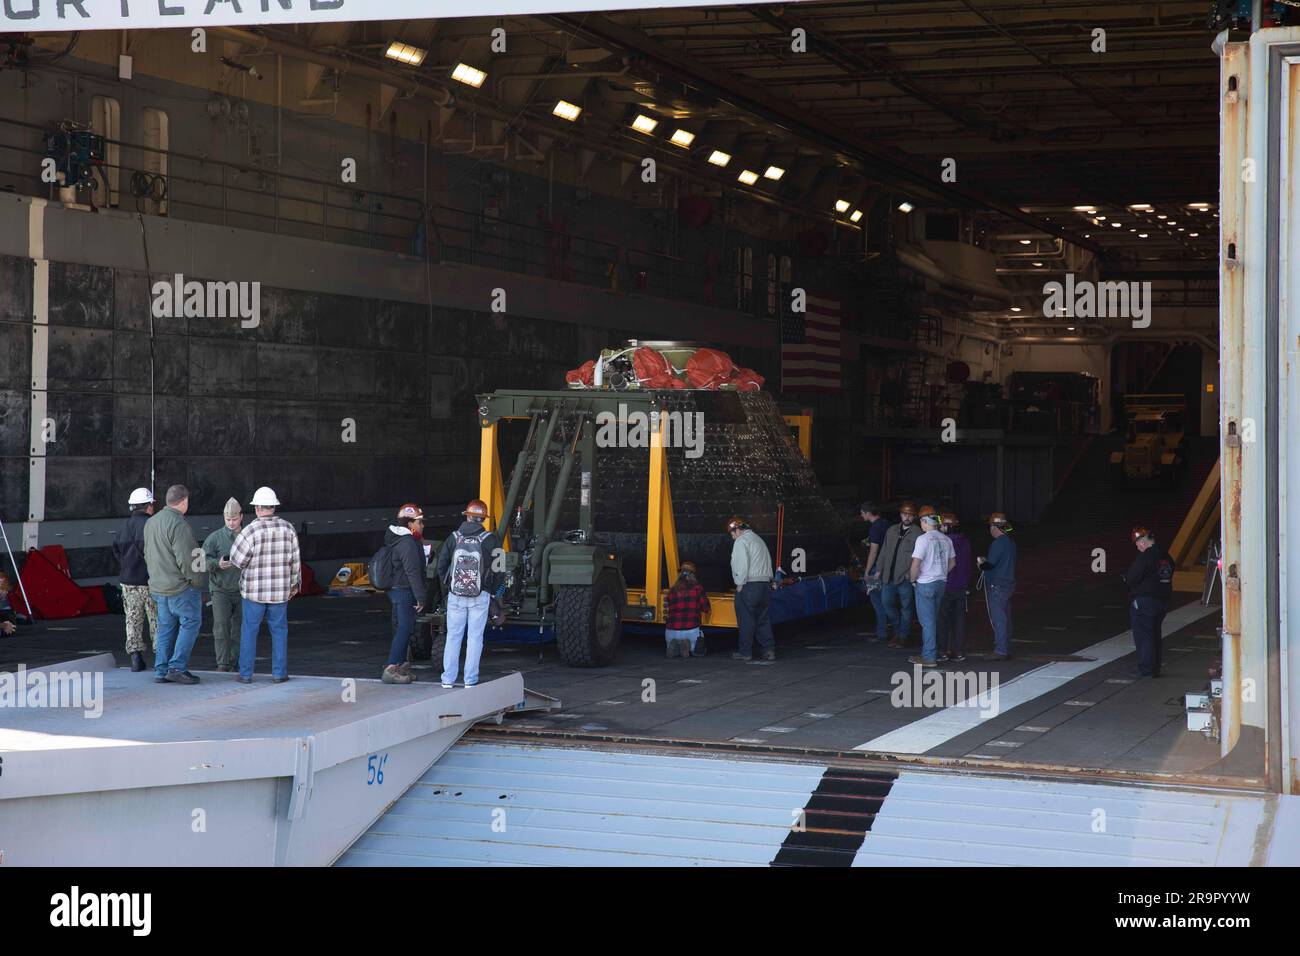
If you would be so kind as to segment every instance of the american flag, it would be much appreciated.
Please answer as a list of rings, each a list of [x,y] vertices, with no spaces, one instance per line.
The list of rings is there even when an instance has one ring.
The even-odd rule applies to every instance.
[[[841,391],[841,303],[838,298],[809,291],[806,300],[806,313],[787,312],[781,318],[781,391]]]

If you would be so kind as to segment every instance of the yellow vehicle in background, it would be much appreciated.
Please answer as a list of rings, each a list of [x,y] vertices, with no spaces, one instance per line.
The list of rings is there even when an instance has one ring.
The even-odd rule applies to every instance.
[[[1129,481],[1149,481],[1158,479],[1168,487],[1175,483],[1186,461],[1186,438],[1185,433],[1186,399],[1181,393],[1134,393],[1123,396],[1127,420],[1124,449],[1111,454],[1110,460],[1115,481],[1121,485]]]

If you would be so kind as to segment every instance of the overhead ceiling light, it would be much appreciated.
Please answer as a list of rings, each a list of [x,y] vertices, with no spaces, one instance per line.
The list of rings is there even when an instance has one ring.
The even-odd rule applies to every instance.
[[[1209,210],[1211,207],[1211,203],[1198,202],[1200,203],[1191,203],[1187,204],[1187,208],[1192,210],[1203,211]]]
[[[1030,245],[1032,240],[1027,239],[1020,239],[1018,244],[1026,245]]]
[[[851,222],[856,223],[860,221],[864,213],[860,210],[855,210],[849,217]]]
[[[905,201],[900,203],[897,208],[901,211],[905,213],[909,213],[914,210],[914,206],[909,202]]]
[[[1076,331],[1075,327],[1070,326],[1072,327],[1067,327],[1067,331],[1072,332]]]
[[[1109,224],[1115,228],[1122,228],[1122,223],[1117,221],[1113,221]]]
[[[1150,211],[1154,208],[1151,204],[1143,203],[1131,204],[1127,207],[1133,211]]]
[[[1190,232],[1187,236],[1194,238],[1199,236],[1199,232]]]
[[[714,149],[708,158],[708,162],[713,165],[720,167],[724,167],[728,165],[732,157],[730,153]]]
[[[841,213],[847,212],[851,205],[849,201],[841,199],[835,202],[835,208],[836,212]]]
[[[559,117],[571,122],[576,120],[582,112],[582,108],[564,100],[559,100],[553,109],[553,114]]]
[[[679,128],[675,130],[670,139],[671,143],[683,148],[688,148],[693,142],[696,137],[694,133]]]
[[[1176,226],[1176,221],[1172,220],[1168,220],[1167,225],[1172,226]]]
[[[1018,312],[1022,311],[1021,307],[1015,306],[1010,307],[1010,311],[1014,312]]]
[[[765,178],[775,181],[779,181],[786,171],[782,168],[774,165],[769,165],[764,174]]]
[[[398,41],[392,41],[384,56],[410,65],[419,66],[425,58],[427,51]]]
[[[749,170],[743,170],[738,176],[738,180],[742,183],[749,185],[755,184],[759,178],[756,172]]]
[[[630,127],[637,131],[648,135],[652,133],[658,124],[658,120],[652,118],[643,114],[638,114],[633,120]]]
[[[452,71],[451,78],[457,81],[475,88],[481,87],[488,75],[484,72],[464,63],[459,63]]]
[[[1079,212],[1094,213],[1097,211],[1097,207],[1090,205],[1075,205],[1072,210]]]
[[[1148,238],[1148,234],[1146,233],[1139,233],[1138,236],[1143,239]]]
[[[1157,214],[1157,218],[1162,220],[1167,219],[1167,215],[1165,214]]]
[[[1176,231],[1183,232],[1185,231],[1184,227],[1178,227],[1178,230]]]
[[[1037,261],[1032,263],[1034,267],[1041,267],[1043,266],[1043,262],[1039,261]]]

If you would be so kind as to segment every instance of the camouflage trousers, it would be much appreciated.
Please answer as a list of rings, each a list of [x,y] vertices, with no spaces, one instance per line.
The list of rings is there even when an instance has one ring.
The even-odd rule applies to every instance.
[[[142,652],[146,649],[143,632],[146,615],[148,619],[151,642],[155,651],[158,629],[157,607],[150,593],[148,585],[128,585],[121,585],[125,617],[127,653]]]
[[[242,624],[241,596],[238,591],[232,593],[213,589],[210,593],[213,618],[214,647],[217,665],[233,671],[238,669],[238,662]]]

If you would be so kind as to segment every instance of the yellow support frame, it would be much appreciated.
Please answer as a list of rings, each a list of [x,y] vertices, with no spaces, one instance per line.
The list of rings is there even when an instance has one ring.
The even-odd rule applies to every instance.
[[[1169,554],[1175,565],[1174,591],[1201,592],[1204,586],[1204,566],[1200,564],[1215,525],[1220,517],[1220,493],[1221,471],[1220,462],[1216,462],[1209,474],[1169,548]]]
[[[662,623],[664,619],[665,580],[671,580],[680,566],[665,443],[668,418],[663,417],[659,432],[652,435],[650,453],[650,476],[647,515],[646,582],[645,588],[628,588],[627,605],[655,611],[651,622]],[[489,507],[489,528],[506,528],[508,521],[500,512],[504,505],[504,485],[498,446],[498,423],[482,423],[479,495]],[[711,609],[705,624],[717,627],[737,627],[733,592],[710,592]],[[799,429],[799,443],[806,456],[810,451],[811,416],[790,416],[786,419],[805,419],[804,425],[793,422]],[[624,620],[647,623],[646,619],[639,614],[624,614]],[[502,548],[509,550],[508,531],[502,530]]]

